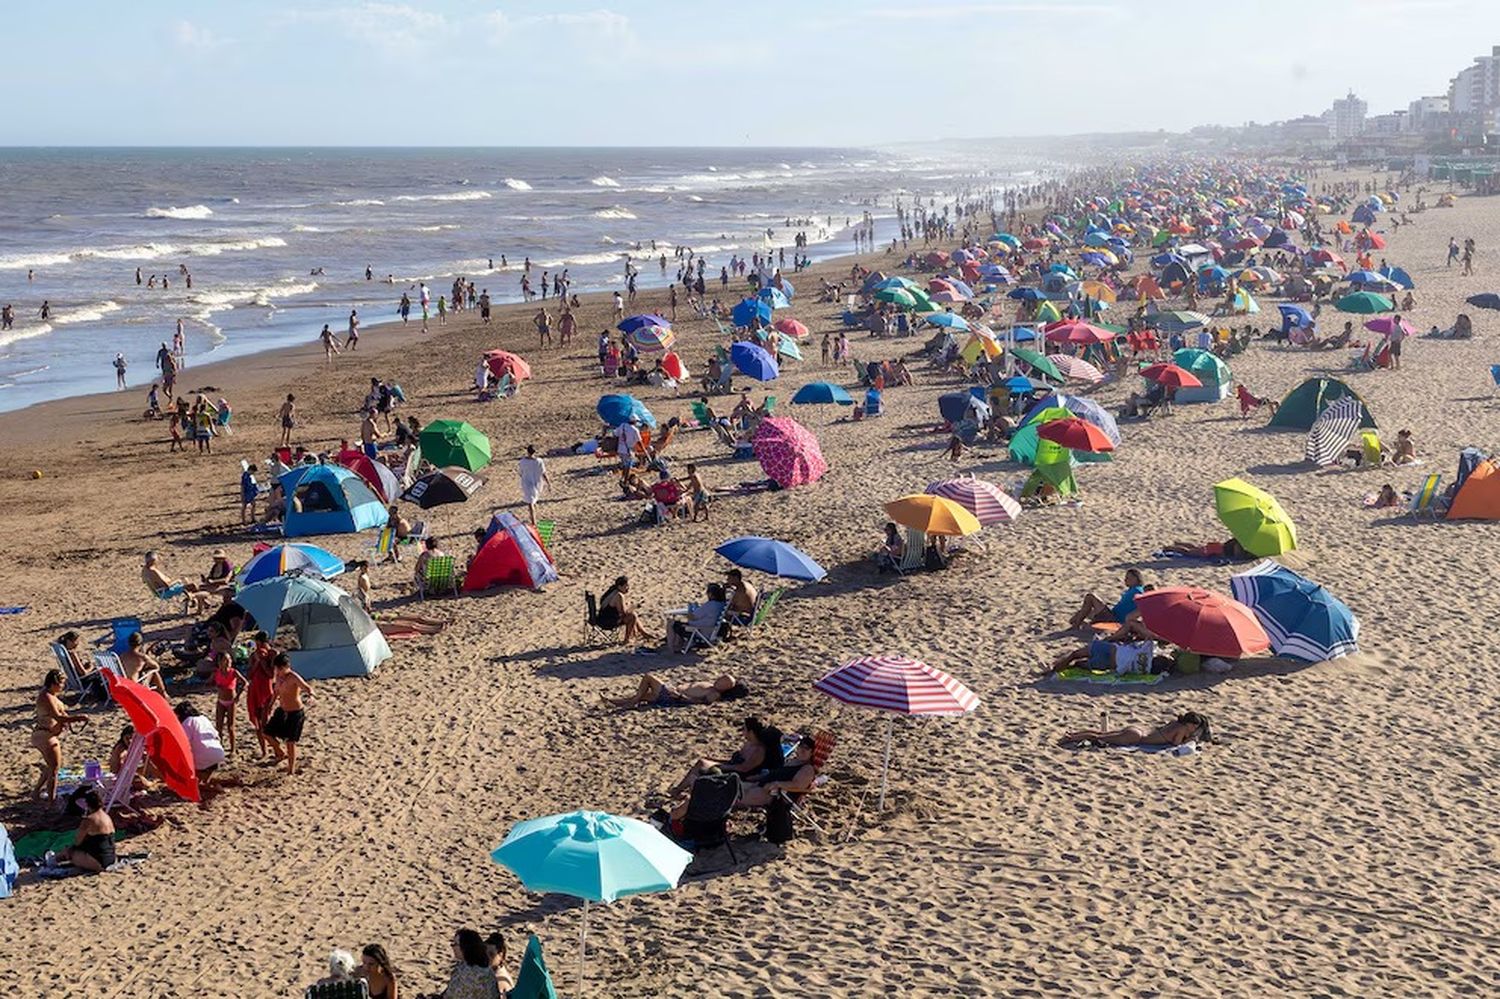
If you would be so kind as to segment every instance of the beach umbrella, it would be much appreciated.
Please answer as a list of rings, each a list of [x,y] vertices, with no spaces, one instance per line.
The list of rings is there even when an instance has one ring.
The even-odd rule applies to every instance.
[[[1380,269],[1379,273],[1384,277],[1400,287],[1408,290],[1414,288],[1414,281],[1404,268],[1387,266]]]
[[[1308,310],[1302,306],[1294,304],[1278,304],[1277,308],[1281,312],[1284,330],[1295,328],[1309,329],[1315,322]]]
[[[879,301],[900,306],[908,309],[917,307],[917,300],[911,290],[903,287],[895,287],[881,289],[875,292],[873,297]]]
[[[900,276],[892,276],[881,280],[872,285],[875,291],[897,288],[904,289],[915,289],[920,287],[916,282],[908,278]]]
[[[790,318],[777,319],[773,324],[773,328],[784,335],[799,338],[808,336],[809,330],[804,324],[797,320]]]
[[[1013,521],[1020,515],[1022,509],[1019,503],[1001,488],[987,481],[971,477],[962,477],[929,483],[927,493],[953,501],[972,513],[982,526]]]
[[[970,328],[969,323],[959,315],[949,312],[941,312],[925,316],[926,321],[933,325],[949,329],[966,330]]]
[[[362,452],[349,450],[338,454],[338,463],[358,475],[377,495],[384,502],[389,503],[395,500],[400,490],[399,480],[392,469],[384,463],[371,458]]]
[[[1270,640],[1256,616],[1249,608],[1230,597],[1197,587],[1161,587],[1137,596],[1136,606],[1144,626],[1164,640],[1183,649],[1205,655],[1237,658],[1269,649]]]
[[[487,367],[498,378],[502,378],[506,374],[510,374],[515,383],[532,377],[532,371],[527,361],[518,355],[508,351],[496,349],[487,352],[484,356]]]
[[[625,333],[623,338],[639,352],[644,354],[663,353],[670,349],[675,342],[675,332],[668,326],[644,325]]]
[[[1148,366],[1140,371],[1140,376],[1163,385],[1176,388],[1191,387],[1198,387],[1203,384],[1193,373],[1173,363],[1159,363]]]
[[[190,742],[182,725],[167,700],[160,693],[137,682],[104,670],[111,699],[126,713],[137,736],[143,739],[145,754],[166,786],[185,800],[196,802],[200,800],[200,790]]]
[[[1049,394],[1033,403],[1021,420],[1022,427],[1035,423],[1043,423],[1050,419],[1077,416],[1083,418],[1103,431],[1113,444],[1119,446],[1122,439],[1115,417],[1103,406],[1092,399],[1058,391]],[[1050,409],[1058,409],[1059,413],[1050,413]]]
[[[1038,289],[1031,287],[1021,287],[1013,290],[1007,293],[1007,297],[1012,299],[1030,301],[1038,301],[1046,299],[1046,295]]]
[[[1011,348],[1011,354],[1019,362],[1024,363],[1041,375],[1048,376],[1061,383],[1066,379],[1050,358],[1027,348]]]
[[[772,309],[769,304],[754,298],[746,298],[735,305],[731,311],[731,319],[734,326],[743,328],[752,326],[756,321],[769,322],[772,316]]]
[[[1342,312],[1369,314],[1391,311],[1395,308],[1391,298],[1371,292],[1360,291],[1346,295],[1335,302],[1335,307]]]
[[[1065,342],[1089,345],[1106,343],[1114,339],[1116,334],[1112,331],[1080,320],[1067,320],[1045,327],[1044,334],[1046,339],[1055,342]]]
[[[593,811],[578,811],[517,822],[490,859],[514,873],[528,890],[537,893],[555,893],[583,899],[579,960],[579,993],[584,981],[588,908],[590,902],[611,902],[630,895],[674,889],[692,856],[652,826],[636,819]]]
[[[1037,431],[1038,439],[1051,441],[1071,450],[1095,453],[1114,451],[1114,444],[1102,429],[1083,419],[1074,416],[1049,421],[1042,424]]]
[[[422,457],[434,466],[456,466],[475,472],[489,463],[491,459],[491,447],[488,438],[474,427],[462,421],[441,418],[428,424],[419,432],[419,444]]]
[[[752,441],[752,451],[767,476],[783,489],[816,482],[828,469],[816,437],[802,425],[787,417],[769,417],[762,420]]]
[[[1268,635],[1273,651],[1278,655],[1309,662],[1332,660],[1358,651],[1359,620],[1349,607],[1320,585],[1273,561],[1267,560],[1243,572],[1231,576],[1231,591],[1237,599],[1252,610]]]
[[[790,401],[794,404],[805,405],[829,404],[844,405],[852,405],[853,401],[848,392],[838,385],[826,382],[813,382],[801,386]]]
[[[883,810],[887,788],[895,715],[942,716],[960,716],[976,709],[980,703],[978,697],[964,685],[943,671],[906,656],[886,654],[853,660],[825,674],[812,684],[815,689],[845,704],[889,713],[878,808]]]
[[[400,497],[404,501],[412,503],[423,509],[428,509],[436,506],[467,501],[483,484],[482,480],[461,467],[450,466],[434,470],[417,478]]]
[[[1343,396],[1330,403],[1316,418],[1305,441],[1305,457],[1319,466],[1332,465],[1343,456],[1351,440],[1364,418],[1364,410],[1360,401],[1352,396]]]
[[[1020,375],[1009,377],[1002,385],[1013,394],[1023,394],[1028,392],[1045,390],[1050,387],[1047,383],[1028,378]]]
[[[1209,324],[1209,317],[1200,312],[1189,310],[1163,310],[1147,316],[1148,323],[1169,330],[1185,330]]]
[[[1100,281],[1089,280],[1081,282],[1080,288],[1092,298],[1102,301],[1113,303],[1117,301],[1117,294],[1114,289]]]
[[[1483,293],[1472,296],[1466,299],[1466,303],[1479,308],[1492,309],[1500,309],[1500,293],[1491,292],[1489,293]]]
[[[1053,363],[1066,379],[1091,383],[1099,383],[1105,379],[1105,374],[1092,364],[1080,358],[1069,355],[1058,354],[1051,357]]]
[[[644,327],[670,327],[670,321],[660,315],[652,314],[641,314],[627,317],[617,324],[617,329],[627,334]]]
[[[686,380],[690,375],[688,368],[677,353],[669,352],[661,359],[662,369],[669,377],[679,382]]]
[[[785,542],[761,536],[741,536],[725,542],[716,548],[715,552],[741,568],[750,569],[777,577],[806,581],[817,581],[826,577],[826,571],[808,554]]]
[[[779,370],[775,360],[765,348],[747,341],[740,341],[732,344],[730,352],[732,363],[737,370],[748,376],[761,381],[769,381],[778,377]]]
[[[777,342],[776,355],[776,360],[795,360],[799,361],[803,359],[801,348],[793,338],[783,337]]]
[[[1393,316],[1381,316],[1374,319],[1365,321],[1363,325],[1367,329],[1388,336],[1392,333],[1393,329],[1398,326],[1406,336],[1413,336],[1417,334],[1417,329],[1404,319],[1398,320]]]
[[[335,555],[316,545],[297,543],[273,546],[252,556],[240,569],[235,577],[236,586],[246,586],[272,577],[297,573],[326,580],[345,572],[345,563]]]
[[[914,288],[907,291],[913,302],[912,309],[918,313],[937,312],[943,311],[931,298],[924,289]]]
[[[657,426],[656,418],[641,401],[628,394],[608,394],[601,397],[596,404],[596,412],[604,423],[612,427],[617,427],[634,417],[647,426],[653,428]]]
[[[1024,326],[1015,326],[1010,329],[1009,337],[1012,341],[1019,342],[1030,342],[1034,341],[1038,338],[1038,334],[1034,329]]]
[[[1220,520],[1239,544],[1250,554],[1262,557],[1274,556],[1296,548],[1297,542],[1295,525],[1273,496],[1238,478],[1230,478],[1214,485],[1216,510]]]
[[[956,536],[972,534],[980,530],[982,526],[974,514],[956,502],[940,496],[925,494],[911,494],[889,502],[883,507],[891,520],[903,526],[929,534]]]

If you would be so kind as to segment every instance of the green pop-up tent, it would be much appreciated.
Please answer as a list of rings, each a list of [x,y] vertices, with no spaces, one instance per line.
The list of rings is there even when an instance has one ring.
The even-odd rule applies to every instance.
[[[1319,415],[1328,404],[1340,398],[1353,397],[1361,403],[1363,409],[1362,428],[1373,429],[1376,424],[1369,407],[1356,392],[1340,380],[1327,378],[1309,378],[1288,393],[1267,425],[1279,428],[1309,430]]]

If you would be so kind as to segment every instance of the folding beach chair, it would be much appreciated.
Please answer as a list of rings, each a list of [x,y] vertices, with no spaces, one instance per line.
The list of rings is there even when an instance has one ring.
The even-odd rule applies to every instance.
[[[731,841],[728,826],[730,814],[742,795],[741,775],[731,772],[701,776],[692,785],[686,811],[682,821],[681,838],[673,837],[684,848],[697,855],[700,851],[720,846],[726,847],[732,862],[738,864],[738,859]]]
[[[762,593],[757,602],[751,617],[746,627],[747,635],[753,635],[756,628],[769,617],[785,590],[783,586]]]
[[[584,625],[584,644],[594,644],[603,640],[614,641],[621,626],[617,625],[613,628],[606,628],[599,623],[599,608],[597,596],[591,592],[585,592],[586,614]]]
[[[420,599],[425,600],[429,593],[436,594],[446,591],[456,597],[459,591],[459,583],[455,566],[455,556],[443,555],[430,558],[425,565],[423,575],[418,584],[418,594]]]
[[[685,653],[692,651],[696,646],[711,647],[716,646],[721,641],[729,614],[729,607],[726,600],[724,608],[709,634],[705,634],[697,628],[689,628],[689,635],[681,650]]]
[[[709,429],[712,425],[712,421],[710,418],[708,408],[703,402],[695,400],[690,403],[691,411],[698,425],[702,429]]]
[[[82,693],[85,689],[83,680],[66,648],[60,643],[51,643],[51,648],[57,659],[64,678],[64,685],[66,690],[77,693]]]
[[[1442,475],[1435,473],[1426,477],[1420,488],[1413,496],[1408,512],[1413,519],[1417,520],[1425,513],[1436,519],[1437,513],[1434,506],[1439,490]]]
[[[107,651],[118,654],[128,649],[129,638],[133,634],[141,632],[143,627],[141,619],[136,617],[113,618],[110,622],[110,633],[99,638],[94,641],[95,646],[105,646]]]
[[[304,993],[304,999],[368,999],[369,994],[366,982],[362,978],[346,981],[315,984],[307,987]]]
[[[918,571],[924,568],[927,539],[926,533],[912,528],[908,528],[902,559],[893,566],[899,575],[904,575],[910,572]]]
[[[556,531],[556,524],[555,520],[540,520],[535,526],[536,535],[544,548],[550,548]]]
[[[816,730],[813,736],[815,744],[811,761],[812,766],[817,773],[811,790],[798,794],[790,794],[784,791],[778,793],[779,797],[789,806],[794,817],[804,819],[822,834],[822,828],[802,804],[808,796],[828,783],[829,779],[822,771],[830,758],[837,741],[833,733],[827,730]],[[793,737],[783,744],[786,755],[790,756],[791,748],[795,747],[798,737]]]

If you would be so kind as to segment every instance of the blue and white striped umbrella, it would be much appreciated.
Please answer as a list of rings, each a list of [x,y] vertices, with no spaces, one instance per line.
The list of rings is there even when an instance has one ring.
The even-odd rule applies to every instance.
[[[1265,560],[1248,570],[1230,577],[1233,596],[1252,610],[1264,628],[1277,655],[1310,662],[1339,658],[1358,651],[1359,621],[1350,608],[1320,585],[1273,561]]]

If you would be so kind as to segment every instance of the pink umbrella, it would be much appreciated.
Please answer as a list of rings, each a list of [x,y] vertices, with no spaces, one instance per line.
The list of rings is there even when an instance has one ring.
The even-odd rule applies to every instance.
[[[813,684],[815,689],[845,704],[889,712],[879,808],[883,809],[887,784],[895,715],[959,716],[978,708],[979,698],[963,684],[941,670],[906,656],[886,654],[856,659],[827,673]]]
[[[983,526],[1013,521],[1021,514],[1021,506],[1017,501],[993,483],[970,476],[930,483],[926,491],[930,494],[950,499],[971,512]]]
[[[1375,332],[1389,336],[1396,323],[1395,316],[1382,316],[1377,318],[1366,321],[1364,327]],[[1416,336],[1417,330],[1403,318],[1398,323],[1405,336]]]
[[[797,338],[806,337],[809,332],[807,327],[799,321],[787,317],[776,321],[772,326],[780,333]]]
[[[824,475],[828,467],[815,436],[795,420],[785,417],[771,417],[763,420],[756,432],[752,445],[753,452],[767,476],[784,489],[814,482]]]
[[[1115,339],[1115,333],[1080,320],[1062,320],[1046,326],[1044,334],[1047,340],[1055,342],[1067,342],[1087,344],[1100,344]]]
[[[954,304],[967,301],[966,297],[951,288],[945,286],[941,289],[931,294],[930,297],[933,301],[948,304]]]
[[[1068,379],[1097,383],[1105,380],[1105,375],[1095,366],[1081,359],[1070,355],[1060,354],[1053,354],[1048,357],[1063,375]]]

